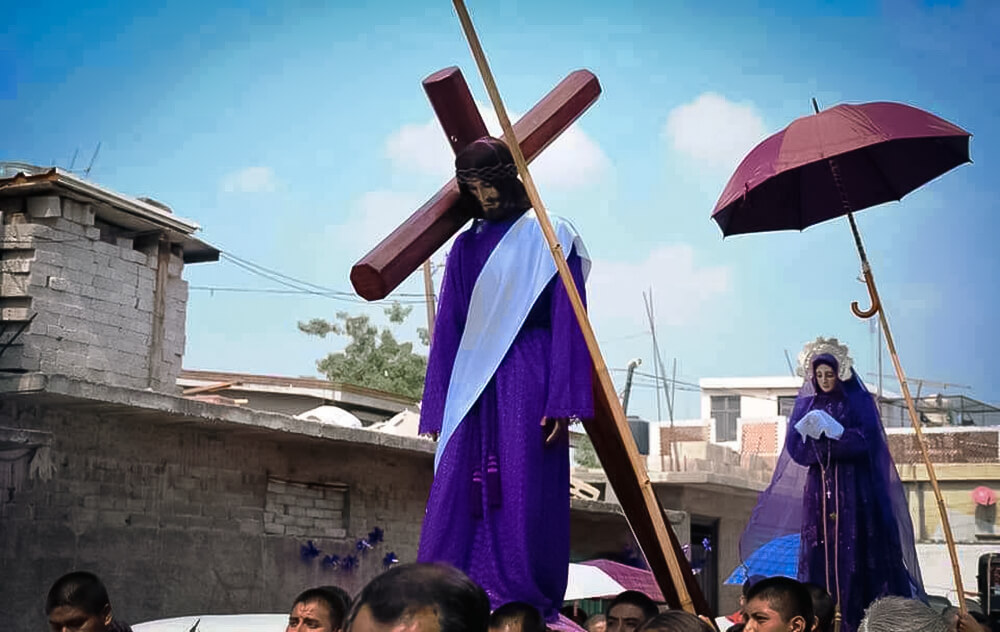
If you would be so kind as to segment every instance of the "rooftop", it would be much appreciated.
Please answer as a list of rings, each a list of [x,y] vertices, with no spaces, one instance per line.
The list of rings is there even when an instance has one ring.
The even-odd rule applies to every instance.
[[[136,236],[154,231],[165,232],[170,239],[181,246],[185,263],[217,261],[219,257],[219,250],[193,236],[200,228],[195,222],[174,215],[167,205],[148,198],[133,198],[92,183],[57,167],[47,168],[38,167],[24,163],[0,162],[0,198],[55,195],[91,205],[98,219],[131,232]]]

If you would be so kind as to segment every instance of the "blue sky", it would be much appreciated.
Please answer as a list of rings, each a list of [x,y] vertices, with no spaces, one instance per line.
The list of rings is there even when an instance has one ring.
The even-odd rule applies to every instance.
[[[737,162],[755,142],[810,111],[811,96],[827,107],[840,102],[902,101],[931,111],[973,132],[973,160],[897,203],[862,212],[858,217],[905,367],[909,375],[971,386],[973,397],[1000,403],[1000,387],[992,363],[1000,346],[997,233],[1000,73],[1000,6],[989,0],[962,2],[792,2],[578,2],[510,0],[468,3],[509,110],[523,113],[571,70],[588,67],[600,78],[604,91],[597,104],[537,162],[536,179],[548,209],[576,222],[596,262],[590,290],[594,324],[610,367],[621,368],[635,356],[653,371],[641,291],[653,287],[660,347],[668,365],[677,357],[679,378],[786,374],[785,357],[819,334],[847,340],[863,375],[876,370],[873,330],[848,312],[851,300],[867,301],[846,220],[834,221],[799,232],[723,238],[708,214]],[[479,102],[488,103],[450,2],[414,0],[346,9],[327,2],[227,3],[207,1],[84,7],[79,3],[42,2],[6,16],[0,31],[0,159],[67,166],[78,148],[77,169],[102,145],[90,179],[123,193],[155,197],[203,226],[203,238],[238,257],[328,288],[347,291],[350,265],[446,181],[449,156],[419,81],[446,65],[460,65]],[[186,366],[287,375],[315,375],[315,360],[346,341],[310,338],[296,331],[296,321],[343,310],[380,315],[380,307],[314,296],[196,289],[280,287],[226,261],[191,266]],[[643,379],[633,395],[631,412],[656,417],[652,390]],[[408,338],[425,317],[417,303],[412,317],[397,333]],[[407,301],[423,289],[416,275],[397,291]],[[696,397],[679,397],[679,416],[697,415]]]

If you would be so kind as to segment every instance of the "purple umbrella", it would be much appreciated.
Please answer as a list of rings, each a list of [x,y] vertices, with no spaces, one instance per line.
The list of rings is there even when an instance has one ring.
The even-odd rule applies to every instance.
[[[946,510],[907,383],[853,214],[854,211],[898,199],[922,185],[969,160],[970,133],[932,114],[905,104],[878,102],[856,105],[839,105],[821,112],[813,99],[815,114],[797,119],[781,131],[764,140],[745,157],[723,191],[712,214],[724,235],[794,229],[799,230],[841,215],[847,215],[857,247],[872,306],[863,311],[855,301],[850,307],[855,315],[864,319],[878,315],[941,514],[942,525],[952,561],[956,591],[964,594],[954,542]]]

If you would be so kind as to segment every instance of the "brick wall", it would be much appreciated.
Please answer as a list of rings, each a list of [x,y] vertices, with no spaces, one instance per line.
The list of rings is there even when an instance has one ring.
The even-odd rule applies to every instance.
[[[0,400],[0,426],[50,432],[54,475],[49,481],[22,476],[0,498],[0,630],[44,629],[42,611],[45,592],[57,576],[74,569],[91,569],[106,581],[118,614],[130,622],[194,613],[285,612],[296,594],[307,586],[334,583],[354,592],[382,569],[381,559],[390,549],[403,561],[414,561],[432,470],[431,454],[380,450],[371,446],[304,438],[296,434],[261,430],[250,436],[222,426],[178,424],[131,415],[106,416],[19,404]],[[300,559],[300,547],[310,538],[324,554],[354,554],[356,541],[376,525],[385,529],[385,543],[366,555],[357,570],[350,573],[323,568],[320,558],[308,564]],[[289,533],[273,533],[278,515],[308,517],[310,522],[295,523]]]
[[[0,370],[41,372],[66,375],[104,384],[171,392],[176,390],[175,382],[180,371],[184,345],[187,284],[181,277],[184,265],[177,250],[159,253],[156,238],[137,242],[121,230],[101,222],[90,205],[55,196],[27,198],[10,198],[2,201],[3,220],[0,247],[0,316],[8,326],[0,337],[0,345],[13,337],[15,326],[37,313],[33,322],[0,359]],[[155,317],[157,272],[161,260],[166,262],[162,318]]]
[[[782,449],[778,444],[778,422],[745,422],[741,424],[742,438],[741,453],[745,455],[754,454],[754,455],[771,456],[778,454]]]
[[[696,442],[709,441],[711,430],[709,425],[699,426],[676,426],[672,429],[666,424],[660,425],[660,438],[661,454],[670,454],[671,441],[682,442]]]
[[[997,463],[1000,435],[998,431],[948,429],[947,432],[923,432],[932,462],[944,464],[953,463]],[[887,436],[890,451],[896,464],[921,463],[922,458],[916,435],[911,432],[902,433],[894,432]]]

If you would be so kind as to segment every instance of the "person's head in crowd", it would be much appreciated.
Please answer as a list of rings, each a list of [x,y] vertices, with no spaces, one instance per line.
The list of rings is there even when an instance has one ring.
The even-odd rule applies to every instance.
[[[766,576],[760,575],[749,575],[742,585],[740,600],[741,609],[745,607],[747,601],[747,597],[753,585],[767,578]]]
[[[539,611],[532,605],[522,602],[509,602],[494,610],[489,619],[489,632],[545,632],[546,628],[545,622]]]
[[[633,632],[647,620],[657,615],[659,610],[655,602],[644,593],[632,589],[619,594],[611,601],[606,610],[606,632]]]
[[[816,584],[806,582],[805,586],[811,596],[814,618],[814,623],[812,629],[815,632],[833,632],[833,622],[835,611],[835,603],[831,595],[822,587]]]
[[[811,596],[805,586],[796,580],[785,577],[770,577],[754,584],[748,592],[746,609],[746,632],[810,632],[814,621]]]
[[[485,591],[457,569],[441,564],[402,564],[394,567],[371,580],[356,599],[348,617],[346,629],[350,632],[389,632],[393,630],[405,630],[413,632],[487,632],[490,615],[490,603]]]
[[[929,606],[917,600],[894,596],[877,599],[867,609],[859,628],[860,632],[946,632],[947,628],[943,618]]]
[[[52,585],[47,596],[45,610],[50,630],[54,632],[108,632],[113,629],[112,609],[106,588],[98,577],[92,573],[81,571],[75,571],[62,576]]]
[[[593,615],[586,620],[583,626],[587,632],[606,632],[607,624],[606,615],[598,613]]]
[[[954,606],[946,606],[942,612],[941,616],[944,622],[948,632],[986,632],[990,631],[988,618],[980,612],[969,609],[966,614],[962,615],[958,607]]]
[[[337,632],[343,629],[344,622],[350,605],[350,596],[342,589],[335,586],[321,586],[306,590],[296,597],[289,616],[286,632]]]
[[[638,628],[638,632],[714,632],[713,627],[697,616],[682,610],[669,610],[658,614],[646,621]]]

